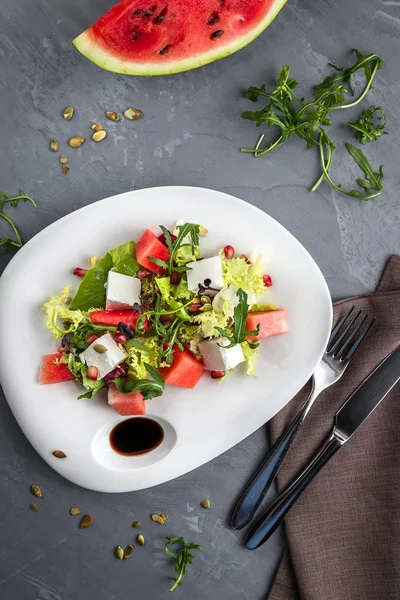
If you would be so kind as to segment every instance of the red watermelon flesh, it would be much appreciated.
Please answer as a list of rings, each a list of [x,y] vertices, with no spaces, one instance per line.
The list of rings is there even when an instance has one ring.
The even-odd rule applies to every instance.
[[[128,325],[133,329],[134,329],[138,320],[140,316],[136,311],[130,310],[99,310],[90,312],[90,318],[91,322],[95,324],[99,324],[109,326],[117,327],[120,322],[122,322]],[[144,328],[147,329],[147,323],[144,323]]]
[[[287,0],[162,0],[121,0],[92,26],[73,41],[77,49],[85,56],[103,68],[119,73],[143,75],[169,74],[195,68],[226,56],[242,48],[260,34],[271,22]]]
[[[195,387],[205,372],[205,368],[203,363],[198,361],[186,348],[181,352],[176,346],[172,366],[159,369],[165,383],[175,386],[192,389]]]
[[[69,370],[66,365],[62,363],[56,365],[55,361],[61,359],[62,355],[61,352],[44,356],[42,360],[39,381],[41,385],[51,384],[73,380],[74,376]]]
[[[256,339],[269,337],[286,333],[289,331],[289,315],[287,310],[283,309],[278,309],[280,310],[255,312],[249,312],[246,323],[246,330],[249,331],[256,330],[257,324],[261,325],[260,326],[259,336],[247,336],[247,339]]]
[[[170,256],[170,252],[168,249],[158,238],[152,231],[147,229],[136,244],[136,257],[139,264],[149,271],[156,274],[160,274],[163,269],[150,260],[149,261],[149,256],[167,262],[168,262]]]
[[[108,389],[108,404],[111,406],[122,416],[144,415],[146,412],[146,404],[140,391],[136,391],[126,394],[119,392],[115,384],[111,383]]]

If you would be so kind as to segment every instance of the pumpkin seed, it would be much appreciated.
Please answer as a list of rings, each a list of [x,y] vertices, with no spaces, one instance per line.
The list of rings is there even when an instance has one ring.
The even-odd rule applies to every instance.
[[[210,509],[211,507],[211,505],[210,500],[206,499],[200,502],[200,506],[205,509]]]
[[[203,305],[200,310],[203,312],[211,311],[212,309],[212,305],[207,303],[203,304]]]
[[[82,528],[86,528],[90,527],[93,523],[93,516],[89,514],[86,515],[85,514],[81,521],[79,527]]]
[[[142,546],[144,546],[145,542],[144,536],[141,534],[137,536],[137,543]]]
[[[123,557],[124,560],[127,560],[132,553],[134,549],[134,547],[131,543],[130,545],[127,545],[124,552]]]
[[[79,148],[85,140],[84,137],[80,136],[74,136],[68,140],[68,145],[73,148]]]
[[[32,503],[30,505],[30,509],[33,511],[38,511],[38,506],[36,504]]]
[[[119,121],[120,119],[120,115],[116,112],[112,111],[108,111],[105,113],[108,119],[112,121]]]
[[[120,560],[122,560],[124,557],[124,551],[122,547],[118,546],[117,547],[115,551],[116,557]]]
[[[208,235],[208,229],[205,227],[201,225],[199,227],[199,235],[202,237],[204,237]]]
[[[132,523],[132,527],[137,528],[141,528],[142,525],[141,522],[137,521],[135,521]]]
[[[68,169],[70,168],[64,165],[62,168],[62,172],[65,176],[69,171],[71,169]]]
[[[106,136],[106,132],[103,128],[103,130],[97,131],[92,135],[92,138],[95,142],[99,142],[103,140]]]
[[[127,108],[124,112],[124,117],[128,120],[137,120],[143,117],[143,113],[140,109],[134,108]]]
[[[165,524],[164,523],[164,520],[160,515],[154,514],[152,516],[151,514],[151,519],[155,522],[156,522],[161,525]]]
[[[74,108],[71,106],[69,106],[64,110],[63,115],[64,119],[67,120],[71,120],[74,114]]]
[[[42,491],[40,487],[36,485],[32,485],[31,487],[31,491],[36,497],[41,498],[43,495]]]
[[[72,516],[76,516],[80,514],[81,514],[81,510],[80,509],[76,507],[72,507],[69,512]]]
[[[50,144],[50,150],[54,152],[57,152],[59,149],[59,145],[58,141],[54,138],[52,138]]]
[[[68,161],[67,157],[66,157],[62,155],[59,158],[60,163],[63,165],[67,164],[68,162]]]
[[[211,304],[211,299],[208,295],[204,294],[201,297],[201,302],[203,305],[206,304]]]
[[[164,521],[168,520],[168,515],[164,513],[161,513],[160,516]]]
[[[98,123],[95,123],[91,125],[91,129],[95,131],[95,132],[100,131],[104,129],[104,126],[102,124]]]
[[[57,458],[62,459],[67,457],[67,456],[63,451],[59,450],[54,450],[52,454]]]
[[[104,345],[100,344],[95,344],[93,347],[94,350],[98,353],[102,354],[106,352],[107,352],[107,349]]]

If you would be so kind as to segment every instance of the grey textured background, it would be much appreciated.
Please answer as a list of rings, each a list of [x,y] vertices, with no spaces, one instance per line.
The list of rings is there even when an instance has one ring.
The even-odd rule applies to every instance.
[[[289,229],[306,246],[322,269],[334,298],[372,291],[388,255],[400,251],[398,188],[398,167],[400,67],[399,59],[400,1],[342,1],[291,0],[266,33],[242,51],[222,61],[188,73],[162,78],[129,78],[102,71],[79,55],[69,42],[109,8],[113,0],[2,0],[0,4],[0,189],[12,194],[20,186],[37,200],[37,211],[27,205],[17,209],[17,219],[26,240],[67,213],[94,201],[130,189],[159,185],[200,185],[232,193],[264,209]],[[283,543],[277,538],[253,553],[242,547],[242,534],[233,533],[226,524],[232,502],[268,446],[264,428],[212,462],[175,481],[145,491],[114,496],[85,491],[60,478],[35,453],[18,428],[3,397],[0,402],[0,510],[2,517],[0,544],[0,596],[2,600],[122,600],[130,598],[156,599],[166,597],[171,567],[162,549],[162,535],[182,534],[206,546],[176,597],[185,599],[264,600]],[[239,154],[239,147],[253,145],[258,135],[253,125],[238,118],[247,104],[242,90],[277,76],[280,65],[289,64],[304,93],[325,75],[328,59],[345,65],[352,47],[382,55],[387,63],[370,95],[370,103],[382,104],[387,112],[390,135],[365,149],[375,166],[383,162],[385,174],[383,195],[367,204],[341,196],[323,184],[314,196],[307,191],[319,172],[316,153],[304,151],[302,143],[295,140],[265,160]],[[140,123],[109,123],[107,140],[96,146],[88,141],[80,150],[69,150],[65,143],[72,134],[88,135],[90,122],[103,121],[104,110],[121,110],[134,105],[146,112]],[[127,563],[114,560],[113,547],[132,542],[131,520],[141,519],[148,542]],[[75,504],[96,517],[92,529],[81,532],[67,510]],[[52,135],[59,140],[72,168],[67,176],[62,176],[58,158],[47,149]],[[336,152],[335,173],[350,184],[353,171],[344,152]],[[29,510],[29,484],[40,484],[45,492],[37,514]],[[166,511],[171,517],[163,529],[149,521],[149,513]],[[71,103],[77,111],[72,122],[62,121],[62,109]],[[204,496],[212,499],[212,510],[206,513],[197,506]],[[1,271],[10,256],[0,258]],[[23,374],[23,348],[20,359]],[[353,118],[359,111],[345,115]]]

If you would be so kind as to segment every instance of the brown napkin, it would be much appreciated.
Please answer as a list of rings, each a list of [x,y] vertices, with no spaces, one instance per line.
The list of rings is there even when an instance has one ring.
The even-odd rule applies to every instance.
[[[333,457],[304,492],[285,519],[288,547],[269,596],[270,600],[400,600],[400,387],[399,383],[344,447]],[[339,301],[334,306],[334,323],[353,305],[376,317],[377,321],[358,351],[342,379],[320,395],[304,423],[279,473],[277,489],[282,490],[313,455],[331,428],[333,415],[347,397],[377,365],[386,356],[400,343],[400,256],[393,256],[389,261],[375,294]],[[275,441],[300,409],[308,391],[305,387],[271,422],[271,439]]]

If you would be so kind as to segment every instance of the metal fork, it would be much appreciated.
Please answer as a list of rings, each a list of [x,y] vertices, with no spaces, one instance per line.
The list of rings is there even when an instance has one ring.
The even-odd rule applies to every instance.
[[[343,374],[362,341],[376,320],[366,315],[360,319],[361,311],[354,313],[354,305],[334,328],[329,339],[325,352],[312,377],[312,389],[309,396],[300,411],[286,431],[281,436],[246,487],[232,513],[231,522],[232,528],[241,529],[251,521],[260,505],[268,489],[272,483],[300,427],[316,399],[323,390],[337,382]]]

